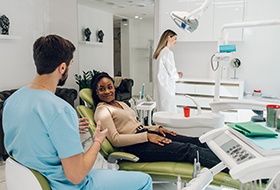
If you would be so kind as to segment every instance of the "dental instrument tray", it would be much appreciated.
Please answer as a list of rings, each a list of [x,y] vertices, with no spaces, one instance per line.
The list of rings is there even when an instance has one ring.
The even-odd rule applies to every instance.
[[[235,130],[228,126],[223,126],[225,127],[218,128],[208,132],[199,137],[199,139],[202,143],[206,142],[209,147],[217,156],[230,170],[229,174],[231,175],[233,179],[239,179],[243,183],[249,182],[257,179],[261,179],[272,178],[280,169],[280,140],[279,135],[274,137],[247,137]]]

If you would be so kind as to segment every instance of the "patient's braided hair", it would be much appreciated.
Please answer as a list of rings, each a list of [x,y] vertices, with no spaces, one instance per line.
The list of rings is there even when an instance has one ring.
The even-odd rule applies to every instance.
[[[113,78],[107,73],[105,72],[102,72],[95,74],[93,77],[91,82],[92,96],[94,103],[95,109],[96,107],[101,100],[99,98],[96,91],[97,91],[98,83],[101,79],[105,77],[106,78],[110,79],[113,83],[114,85],[114,81]]]

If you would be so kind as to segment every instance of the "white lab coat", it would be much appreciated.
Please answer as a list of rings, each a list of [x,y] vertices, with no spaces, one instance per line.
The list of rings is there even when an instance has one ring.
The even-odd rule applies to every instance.
[[[156,61],[154,73],[155,77],[154,79],[155,83],[154,87],[155,89],[155,98],[157,107],[157,111],[162,111],[177,112],[175,94],[175,83],[179,78],[179,76],[177,70],[175,66],[175,62],[173,53],[166,45],[166,47],[162,49]]]

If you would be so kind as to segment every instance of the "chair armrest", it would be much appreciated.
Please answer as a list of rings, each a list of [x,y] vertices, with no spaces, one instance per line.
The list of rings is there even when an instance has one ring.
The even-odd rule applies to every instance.
[[[132,154],[124,152],[114,152],[110,154],[108,158],[108,162],[111,163],[115,163],[119,160],[125,160],[135,162],[136,162],[140,159],[138,157]]]

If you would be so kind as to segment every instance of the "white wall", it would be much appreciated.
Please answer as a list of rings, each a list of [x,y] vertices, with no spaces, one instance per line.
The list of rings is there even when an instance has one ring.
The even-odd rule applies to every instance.
[[[16,0],[11,1],[9,0],[0,0],[1,7],[0,10],[0,15],[5,14],[10,20],[10,35],[17,37],[21,39],[7,40],[0,39],[0,55],[1,59],[0,64],[0,90],[6,90],[20,87],[28,84],[34,77],[36,72],[32,56],[32,47],[34,42],[38,37],[52,33],[58,34],[72,41],[77,48],[77,11],[76,0],[32,0],[28,1]],[[74,73],[78,73],[78,67],[77,60],[78,54],[76,51],[74,63],[77,63],[72,65],[65,87],[77,88],[79,87],[75,84]]]
[[[131,35],[130,30],[132,29],[132,25],[130,24],[130,20],[126,20],[128,21],[122,21],[121,24],[121,64],[122,76],[125,77],[131,77],[130,72],[130,68],[131,58],[130,53],[131,55],[130,49],[131,51],[131,45],[130,41],[131,39]]]
[[[91,42],[97,42],[96,32],[101,29],[104,33],[103,43],[97,45],[79,44],[79,61],[80,69],[79,67],[80,72],[85,71],[93,70],[94,69],[100,71],[104,71],[113,76],[114,69],[113,66],[113,14],[104,12],[93,8],[78,4],[78,37],[79,41],[84,40],[83,32],[85,28],[89,27],[91,31]]]
[[[76,49],[74,56],[74,61],[70,69],[68,78],[65,87],[69,87],[74,88],[77,90],[79,89],[78,85],[75,83],[75,79],[74,75],[79,72],[79,64],[78,59],[79,61],[78,40],[78,32],[77,27],[78,25],[77,20],[78,22],[77,16],[78,18],[77,9],[77,0],[49,0],[50,2],[50,33],[52,33],[60,35],[68,39],[75,45]]]
[[[276,26],[249,28],[244,29],[244,41],[240,42],[236,42],[237,52],[235,56],[240,58],[241,62],[241,66],[237,71],[237,76],[241,79],[245,80],[245,91],[253,91],[253,89],[261,89],[263,93],[276,96],[280,96],[279,77],[278,77],[280,69],[278,44],[280,44],[280,25]],[[217,42],[181,42],[176,44],[173,50],[177,67],[178,70],[183,71],[185,77],[209,77],[214,78],[215,74],[211,71],[210,64],[210,57],[216,50]],[[246,21],[250,21],[274,19],[280,19],[280,11],[279,13],[280,4],[280,0],[247,0],[247,5],[245,19]],[[233,72],[232,68],[229,72],[228,77],[233,77]]]
[[[131,35],[130,40],[130,57],[131,55],[130,64],[130,75],[132,79],[133,77],[134,82],[133,91],[133,95],[139,95],[139,91],[141,91],[142,85],[144,82],[145,86],[145,94],[153,95],[152,94],[152,83],[150,82],[150,78],[149,73],[151,69],[150,60],[150,41],[153,40],[153,19],[145,19],[141,20],[137,19],[133,19],[135,20],[130,20],[131,29],[130,31]]]
[[[10,36],[20,38],[11,40],[0,39],[0,90],[6,90],[20,87],[28,84],[34,77],[36,72],[32,56],[32,45],[37,38],[43,35],[47,35],[51,33],[60,35],[68,39],[73,42],[77,49],[74,56],[74,63],[71,67],[68,79],[65,86],[71,88],[80,89],[76,83],[74,75],[77,73],[82,73],[82,70],[90,70],[94,69],[107,72],[112,75],[113,73],[113,18],[112,14],[99,11],[95,9],[82,6],[77,4],[77,0],[28,0],[30,1],[15,0],[11,1],[7,0],[0,0],[1,7],[0,10],[0,15],[5,14],[10,20]],[[105,32],[103,45],[98,46],[86,46],[77,42],[83,39],[82,31],[85,26],[90,27],[92,31],[92,40],[96,39],[96,30],[101,29]]]
[[[35,0],[31,1],[13,0],[14,1],[6,0],[0,0],[0,15],[5,14],[10,20],[10,35],[18,37],[21,39],[8,40],[0,39],[0,90],[6,90],[14,88],[18,88],[29,83],[35,75],[35,66],[33,62],[32,55],[32,47],[33,43],[39,36],[44,35],[49,33],[49,0]]]

